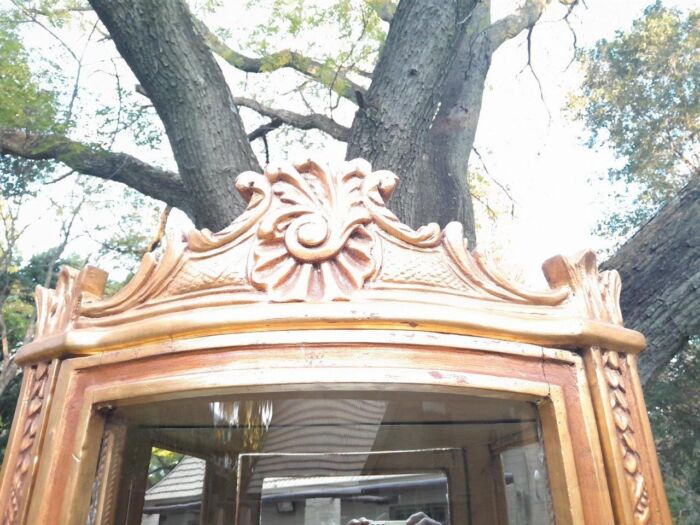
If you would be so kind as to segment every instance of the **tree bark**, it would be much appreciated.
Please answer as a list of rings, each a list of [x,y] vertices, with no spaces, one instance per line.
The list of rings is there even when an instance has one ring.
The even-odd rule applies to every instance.
[[[148,94],[165,127],[179,170],[180,176],[190,194],[190,200],[196,226],[218,230],[225,227],[243,210],[243,203],[234,190],[233,178],[245,170],[260,170],[223,74],[194,23],[185,3],[181,0],[90,0],[92,6],[110,33],[118,50]]]
[[[15,362],[13,357],[9,357],[4,360],[4,365],[0,373],[0,394],[4,393],[7,388],[15,377],[21,372],[18,366]]]
[[[672,202],[664,207],[608,260],[603,264],[603,268],[618,269],[623,282],[621,304],[626,326],[644,333],[649,347],[640,356],[640,371],[643,384],[653,379],[688,342],[689,337],[700,334],[700,174],[697,174]]]
[[[415,227],[428,222],[436,221],[443,225],[451,220],[463,221],[469,237],[474,240],[474,226],[469,193],[465,191],[466,165],[457,167],[461,172],[454,172],[449,158],[441,162],[433,162],[452,148],[442,142],[438,133],[433,141],[431,129],[442,98],[442,91],[462,42],[463,26],[460,22],[468,17],[474,6],[472,2],[452,0],[402,0],[396,9],[384,47],[373,75],[373,81],[352,125],[347,153],[347,158],[362,157],[370,161],[375,168],[394,170],[402,180],[390,205],[402,220]],[[472,144],[461,144],[467,158]]]
[[[431,126],[427,170],[434,179],[434,187],[439,187],[438,193],[442,196],[437,208],[421,195],[417,205],[418,215],[433,214],[442,225],[452,220],[458,220],[465,225],[465,233],[471,247],[476,245],[474,214],[468,176],[468,165],[478,125],[486,77],[490,67],[493,50],[487,33],[483,28],[488,26],[490,18],[490,4],[480,2],[475,4],[468,14],[458,25],[463,25],[459,41],[455,49],[453,62],[442,87],[439,109]]]

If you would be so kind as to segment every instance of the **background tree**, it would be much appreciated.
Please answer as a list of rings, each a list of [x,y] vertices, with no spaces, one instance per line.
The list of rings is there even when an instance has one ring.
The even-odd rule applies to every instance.
[[[690,337],[700,333],[700,264],[700,140],[700,11],[682,12],[664,7],[658,2],[648,8],[628,32],[620,32],[610,41],[603,40],[580,56],[585,72],[582,94],[571,99],[574,116],[584,120],[591,132],[589,146],[609,145],[621,161],[621,167],[611,169],[607,175],[618,192],[619,207],[598,227],[607,235],[626,235],[643,225],[605,265],[619,269],[625,283],[622,305],[627,324],[641,329],[646,334],[650,349],[641,358],[642,379],[646,382],[660,372],[673,356],[685,347]]]
[[[32,23],[60,42],[74,70],[61,84],[71,87],[50,99],[58,103],[27,105],[55,107],[51,118],[26,121],[0,120],[0,152],[6,162],[28,165],[35,171],[10,170],[9,183],[20,186],[31,177],[58,180],[57,166],[98,179],[118,182],[187,213],[198,227],[223,228],[244,206],[233,190],[233,176],[248,169],[260,170],[269,157],[269,137],[286,132],[296,141],[343,143],[347,157],[365,156],[375,167],[400,173],[402,182],[390,205],[402,219],[414,226],[433,221],[461,220],[472,246],[476,243],[468,169],[480,112],[485,81],[494,51],[515,35],[526,32],[529,51],[535,25],[550,4],[564,4],[565,18],[575,8],[576,0],[527,0],[505,17],[491,22],[489,0],[335,0],[327,2],[271,0],[234,8],[236,14],[259,8],[264,14],[264,22],[247,33],[237,25],[226,30],[205,25],[206,9],[218,7],[214,1],[191,6],[180,0],[91,0],[89,4],[46,0],[39,2],[14,2],[7,13],[9,41],[23,49],[16,25]],[[691,324],[668,331],[669,320],[697,318],[697,280],[691,258],[697,249],[681,225],[697,225],[697,191],[693,187],[669,200],[682,181],[669,176],[668,190],[655,206],[667,205],[622,248],[611,262],[623,272],[623,306],[628,325],[649,335],[650,348],[641,361],[645,377],[653,377],[686,342]],[[108,61],[118,102],[102,100],[84,81],[85,54],[98,45],[120,55]],[[119,153],[119,139],[125,132],[149,146],[156,144],[163,129],[175,161],[169,167],[148,162],[147,147],[140,156]],[[79,50],[62,42],[61,31],[70,30],[84,34]],[[615,129],[614,112],[592,111],[609,118],[596,129]],[[34,81],[37,93],[55,93],[55,87]],[[331,31],[339,36],[333,43],[314,37]],[[674,332],[679,344],[666,345],[664,333]],[[658,177],[669,163],[645,171]],[[652,70],[639,86],[657,82]],[[622,131],[631,133],[628,119],[620,121]],[[619,151],[634,167],[631,151]],[[638,142],[650,152],[655,142]],[[615,96],[600,103],[615,107]],[[630,135],[619,138],[620,146],[634,138]],[[19,70],[28,63],[19,52]],[[100,125],[75,125],[96,120]],[[682,153],[692,152],[684,142]],[[604,62],[604,52],[595,62]]]
[[[646,222],[700,171],[700,11],[691,11],[685,14],[676,9],[666,8],[658,1],[645,10],[644,16],[634,22],[630,31],[619,31],[613,40],[601,40],[595,47],[580,54],[584,75],[581,94],[572,98],[571,104],[575,118],[583,120],[590,131],[589,146],[609,145],[621,161],[621,166],[609,169],[608,175],[619,201],[628,205],[619,210],[614,210],[600,226],[602,234],[626,235]],[[629,193],[635,194],[630,202]]]
[[[607,176],[617,190],[621,206],[599,225],[600,234],[624,237],[642,226],[604,266],[620,270],[625,284],[622,305],[627,325],[643,327],[650,347],[641,358],[641,374],[646,383],[647,400],[673,513],[678,524],[700,523],[700,491],[700,427],[697,420],[700,378],[700,352],[697,337],[700,333],[700,142],[700,11],[679,12],[657,2],[649,7],[629,31],[617,33],[614,39],[601,41],[580,56],[585,72],[582,94],[572,98],[571,105],[575,117],[584,120],[591,132],[589,146],[608,145],[619,158],[621,166],[610,170]],[[680,287],[668,286],[671,281],[683,283]]]

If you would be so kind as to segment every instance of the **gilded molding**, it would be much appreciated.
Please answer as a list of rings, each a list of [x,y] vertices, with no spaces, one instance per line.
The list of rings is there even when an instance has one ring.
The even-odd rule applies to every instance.
[[[126,430],[126,426],[121,424],[113,424],[105,427],[100,448],[96,474],[93,483],[92,492],[86,525],[108,525],[113,523],[116,510],[118,485],[122,467]]]
[[[615,289],[600,295],[599,282],[580,281],[588,290],[567,279],[550,279],[551,290],[530,291],[502,276],[485,254],[469,250],[460,223],[450,223],[442,232],[434,222],[415,230],[404,224],[386,206],[399,178],[388,170],[373,171],[367,162],[358,158],[330,169],[312,160],[293,166],[271,168],[262,173],[245,172],[236,179],[236,188],[248,202],[245,212],[219,233],[193,230],[182,238],[169,238],[161,258],[147,253],[135,278],[113,297],[102,299],[98,279],[64,268],[56,290],[37,290],[41,329],[37,342],[28,344],[18,357],[56,355],[62,345],[83,354],[82,341],[92,340],[92,348],[109,338],[111,346],[123,344],[115,329],[126,329],[130,341],[160,337],[165,331],[210,332],[216,320],[238,315],[236,306],[247,309],[257,304],[300,302],[327,303],[350,301],[378,307],[395,304],[396,313],[384,321],[374,316],[365,323],[367,327],[403,326],[395,321],[409,304],[432,306],[415,310],[426,314],[419,326],[454,325],[453,318],[464,314],[465,309],[483,309],[491,320],[476,330],[448,328],[456,333],[486,335],[504,333],[504,319],[512,319],[509,339],[522,332],[527,341],[560,345],[562,340],[597,340],[638,352],[643,346],[643,337],[620,328],[612,317],[596,313],[609,310],[598,302],[616,303]],[[230,311],[201,318],[200,328],[184,314],[207,308]],[[535,340],[530,336],[546,325],[547,336]],[[441,323],[436,312],[454,310]],[[581,259],[580,264],[589,265],[592,254]],[[105,339],[104,329],[115,335]],[[318,328],[319,319],[308,321]],[[560,263],[562,276],[568,271]],[[329,323],[345,322],[329,318]]]
[[[8,525],[13,525],[21,523],[22,511],[28,497],[31,483],[31,471],[33,467],[36,453],[35,445],[41,422],[41,417],[49,384],[49,363],[40,363],[33,367],[26,367],[24,372],[25,376],[24,381],[28,381],[26,398],[19,401],[26,403],[26,407],[23,419],[19,422],[22,434],[18,436],[17,453],[14,463],[14,471],[11,477],[9,492],[3,517],[3,524]]]
[[[629,371],[626,354],[604,348],[594,348],[595,352],[600,354],[600,360],[586,360],[586,365],[594,368],[597,376],[597,382],[605,384],[606,393],[601,401],[607,405],[605,412],[610,415],[611,426],[614,430],[614,439],[620,453],[608,460],[622,465],[634,523],[642,525],[650,522],[650,496],[642,466],[642,459],[633,420],[629,395]],[[543,268],[546,277],[551,286],[568,286],[572,291],[572,299],[577,305],[581,312],[591,318],[622,326],[623,320],[619,304],[621,285],[619,274],[615,270],[599,272],[595,254],[591,251],[582,253],[573,259],[557,256],[545,262]]]

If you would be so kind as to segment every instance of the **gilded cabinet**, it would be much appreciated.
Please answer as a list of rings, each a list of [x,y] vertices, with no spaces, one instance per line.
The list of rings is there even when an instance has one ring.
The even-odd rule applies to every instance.
[[[107,275],[95,268],[62,269],[56,290],[38,289],[36,338],[16,355],[24,370],[22,389],[3,470],[0,496],[3,524],[130,524],[175,523],[231,524],[338,523],[361,517],[400,523],[417,510],[444,524],[671,524],[637,371],[637,354],[645,348],[643,335],[623,327],[618,302],[620,282],[616,272],[599,272],[593,253],[551,258],[542,266],[551,289],[531,292],[501,276],[484,254],[468,251],[459,223],[408,228],[385,206],[398,179],[357,159],[328,169],[314,162],[240,175],[235,185],[248,202],[247,210],[222,232],[194,231],[182,239],[170,239],[159,259],[147,254],[132,281],[113,297],[101,297]],[[164,450],[183,459],[155,481],[154,457]]]

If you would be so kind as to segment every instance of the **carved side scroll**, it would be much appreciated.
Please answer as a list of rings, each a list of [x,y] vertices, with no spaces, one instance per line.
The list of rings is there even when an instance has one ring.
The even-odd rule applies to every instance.
[[[39,340],[48,336],[66,331],[78,316],[81,304],[84,300],[91,301],[101,298],[106,280],[107,274],[95,267],[87,266],[81,271],[65,266],[60,269],[55,289],[49,289],[38,286],[35,292],[36,299],[37,317],[35,327],[35,340]]]
[[[652,507],[652,492],[650,485],[658,482],[653,475],[655,457],[646,447],[643,428],[648,414],[640,412],[637,400],[641,397],[641,391],[635,392],[626,354],[592,346],[584,351],[584,362],[591,386],[606,457],[610,472],[616,473],[611,482],[613,491],[617,491],[621,498],[612,497],[621,522],[641,525],[651,523],[653,515],[663,516],[664,501],[655,501],[656,511]],[[556,287],[567,286],[571,288],[574,301],[585,317],[622,326],[622,316],[619,305],[621,285],[617,271],[598,272],[595,253],[588,251],[573,259],[569,259],[559,256],[546,261],[543,268],[550,285]]]

